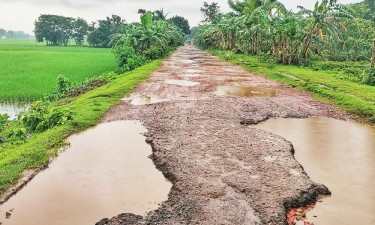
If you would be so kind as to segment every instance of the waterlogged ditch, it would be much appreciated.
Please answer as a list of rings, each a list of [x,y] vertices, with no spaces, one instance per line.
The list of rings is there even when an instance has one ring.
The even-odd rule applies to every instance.
[[[118,121],[99,125],[81,134],[72,136],[68,140],[71,144],[69,148],[50,164],[49,168],[39,174],[21,191],[0,207],[0,224],[7,225],[18,225],[23,224],[32,225],[49,224],[60,225],[83,224],[94,224],[102,218],[114,216],[124,212],[142,215],[157,208],[159,203],[166,200],[172,184],[166,180],[160,171],[156,169],[152,161],[148,156],[152,153],[151,148],[145,141],[143,134],[147,131],[138,121]]]
[[[0,102],[0,114],[7,114],[10,118],[12,120],[17,118],[18,114],[22,112],[27,111],[30,106],[30,103],[26,102]]]
[[[316,225],[347,224],[353,224],[370,225],[375,224],[375,142],[375,128],[370,126],[348,121],[343,121],[321,117],[305,119],[271,119],[254,127],[262,129],[282,136],[293,143],[295,150],[295,157],[303,166],[305,170],[313,181],[324,184],[329,188],[332,193],[331,197],[323,198],[311,211],[307,212],[307,221]],[[298,225],[304,225],[303,221],[295,223]]]

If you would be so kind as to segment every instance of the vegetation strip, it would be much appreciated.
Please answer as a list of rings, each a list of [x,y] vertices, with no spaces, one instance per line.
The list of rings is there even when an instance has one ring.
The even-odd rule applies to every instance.
[[[335,71],[314,71],[308,68],[300,67],[296,66],[280,65],[259,62],[257,57],[241,54],[234,54],[228,51],[210,50],[211,53],[231,62],[241,66],[252,72],[264,75],[272,79],[296,88],[305,90],[310,92],[320,99],[326,101],[333,103],[339,106],[343,109],[347,111],[363,118],[368,122],[375,124],[375,105],[373,101],[375,101],[375,87],[356,83],[346,80],[337,79]]]
[[[24,143],[17,145],[10,143],[5,143],[0,146],[0,193],[3,194],[5,190],[16,183],[20,178],[25,170],[36,169],[48,164],[50,158],[55,156],[60,148],[67,144],[64,140],[70,135],[82,131],[97,124],[106,111],[122,97],[131,92],[135,85],[141,82],[145,79],[162,64],[163,59],[157,59],[133,71],[118,76],[116,79],[105,85],[90,91],[80,96],[62,100],[56,104],[64,104],[56,108],[63,110],[68,110],[73,114],[73,119],[62,125],[50,129],[24,140]]]

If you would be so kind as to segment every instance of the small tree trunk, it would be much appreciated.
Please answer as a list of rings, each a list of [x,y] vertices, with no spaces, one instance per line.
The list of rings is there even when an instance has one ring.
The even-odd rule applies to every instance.
[[[375,42],[374,40],[374,45],[372,50],[371,65],[371,69],[374,68],[375,64]]]

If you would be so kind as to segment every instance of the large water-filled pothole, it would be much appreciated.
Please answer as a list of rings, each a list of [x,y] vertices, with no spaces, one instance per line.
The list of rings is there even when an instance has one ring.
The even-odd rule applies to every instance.
[[[255,128],[263,129],[281,136],[292,142],[295,148],[295,157],[299,161],[313,181],[325,184],[332,191],[332,196],[319,202],[313,210],[307,213],[307,221],[317,225],[348,224],[375,224],[375,132],[375,128],[370,126],[348,121],[344,121],[321,117],[305,119],[271,119],[265,122],[255,126]],[[303,221],[296,223],[303,225]]]
[[[219,86],[215,92],[216,95],[223,96],[247,97],[254,97],[252,96],[259,97],[275,97],[278,95],[278,91],[273,89],[262,88],[256,87],[245,87],[225,86]]]
[[[133,213],[139,215],[144,215],[148,212],[158,208],[158,204],[167,199],[171,185],[155,167],[152,160],[147,157],[152,153],[151,148],[145,141],[145,137],[141,134],[147,131],[138,121],[118,121],[99,125],[83,133],[69,137],[70,147],[50,164],[49,168],[39,174],[21,191],[0,207],[0,224],[7,225],[19,225],[23,224],[32,225],[50,224],[59,225],[86,224],[94,224],[103,218],[110,217],[123,213]]]

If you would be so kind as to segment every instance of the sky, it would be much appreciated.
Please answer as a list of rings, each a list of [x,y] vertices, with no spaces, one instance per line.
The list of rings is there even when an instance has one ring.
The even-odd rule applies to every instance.
[[[105,18],[113,14],[119,15],[128,22],[139,22],[139,16],[137,13],[140,8],[152,11],[163,8],[165,12],[169,12],[169,17],[176,15],[182,16],[188,19],[191,26],[195,26],[202,20],[201,16],[200,9],[204,1],[211,2],[218,2],[223,13],[231,11],[226,0],[136,0],[0,0],[0,28],[17,31],[21,30],[31,34],[34,28],[33,24],[40,14],[51,14],[75,17],[73,18],[81,17],[90,22]],[[279,0],[289,9],[295,10],[297,5],[301,5],[307,8],[312,8],[316,0]],[[361,0],[339,0],[339,3],[353,3],[363,1]]]

